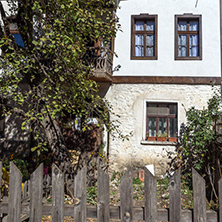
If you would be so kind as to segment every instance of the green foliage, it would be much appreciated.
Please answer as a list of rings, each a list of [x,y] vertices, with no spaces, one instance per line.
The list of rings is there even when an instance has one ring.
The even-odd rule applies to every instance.
[[[17,20],[18,28],[24,42],[24,49],[16,44],[13,37],[7,28],[8,24],[7,19],[4,18],[4,13],[1,13],[4,23],[5,30],[0,30],[0,46],[3,52],[3,57],[0,61],[0,65],[3,71],[0,77],[0,87],[1,97],[14,101],[14,108],[5,103],[5,115],[9,115],[15,113],[23,118],[22,130],[27,130],[31,132],[36,143],[31,150],[39,155],[50,147],[54,154],[62,152],[64,144],[60,127],[58,123],[60,119],[65,118],[73,119],[77,118],[81,118],[83,131],[89,129],[87,123],[88,119],[94,116],[98,117],[100,121],[99,125],[106,123],[108,130],[113,128],[109,122],[110,105],[106,101],[98,95],[98,86],[96,82],[90,78],[94,64],[86,59],[90,53],[89,48],[97,41],[103,42],[103,45],[108,46],[109,41],[114,37],[116,32],[115,19],[112,12],[117,8],[113,0],[49,0],[45,1],[29,0],[20,0],[17,6],[17,0],[7,0],[11,7],[11,11],[12,15],[17,15]]]
[[[142,184],[143,182],[138,178],[140,177],[136,177],[134,178],[133,179],[133,184]]]
[[[87,203],[92,205],[96,205],[97,203],[97,187],[93,186],[91,187],[87,187]]]
[[[28,171],[28,169],[30,165],[26,160],[19,159],[15,159],[13,160],[11,159],[14,163],[18,168],[22,174],[23,178],[21,179],[24,181],[28,180],[30,175]],[[3,160],[3,165],[5,168],[8,173],[10,170],[10,162],[7,160]]]
[[[190,175],[187,179],[191,179],[191,167],[195,168],[207,181],[208,193],[209,195],[209,190],[213,190],[215,197],[217,197],[215,190],[217,189],[217,182],[220,177],[221,167],[220,161],[222,156],[221,149],[222,144],[220,140],[221,134],[219,133],[220,127],[219,125],[222,113],[221,110],[221,96],[219,92],[215,91],[213,96],[208,102],[207,109],[199,110],[193,107],[186,111],[187,122],[185,127],[181,128],[181,134],[178,141],[177,153],[177,157],[173,160],[171,164],[173,169],[181,167],[183,173],[187,173],[187,175]]]

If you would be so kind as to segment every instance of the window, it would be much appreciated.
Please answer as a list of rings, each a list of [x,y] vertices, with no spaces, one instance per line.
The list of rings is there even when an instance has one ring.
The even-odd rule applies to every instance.
[[[13,36],[17,45],[23,48],[24,48],[24,43],[22,38],[20,34],[19,33],[17,25],[17,23],[13,23],[15,22],[11,23],[10,22],[9,30],[10,28],[10,32]]]
[[[139,15],[132,15],[131,18],[132,25],[131,36],[131,59],[134,60],[138,59],[139,60],[156,60],[157,58],[157,15],[141,14]]]
[[[202,46],[201,35],[202,37],[201,28],[201,15],[183,14],[185,15],[176,15],[175,18],[175,59],[178,60],[201,60],[202,58]]]
[[[177,111],[178,113],[177,107],[177,103],[161,103],[147,102],[147,118],[146,131],[150,138],[151,137],[162,137],[163,135],[169,138],[176,137],[177,137],[178,126]]]

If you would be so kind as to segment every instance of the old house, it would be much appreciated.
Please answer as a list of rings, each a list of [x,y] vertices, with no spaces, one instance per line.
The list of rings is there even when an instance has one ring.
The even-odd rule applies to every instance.
[[[220,22],[221,18],[220,1],[174,0],[130,0],[119,2],[119,8],[116,13],[122,28],[122,32],[118,32],[115,41],[114,50],[118,57],[114,57],[113,67],[121,65],[119,71],[113,72],[112,83],[105,97],[113,104],[114,113],[120,116],[122,133],[131,135],[129,141],[116,138],[110,140],[110,160],[117,168],[128,165],[140,167],[149,164],[154,164],[156,173],[164,173],[168,159],[167,152],[175,150],[175,142],[182,124],[186,122],[185,115],[185,109],[194,106],[200,109],[205,109],[207,100],[212,96],[212,84],[219,88],[221,80],[221,35]],[[112,119],[117,118],[113,114]],[[164,138],[167,134],[168,138]]]
[[[110,134],[105,144],[105,150],[109,155],[110,161],[116,169],[129,165],[140,167],[150,164],[154,164],[156,173],[164,173],[168,159],[167,152],[174,151],[176,139],[182,126],[186,122],[184,110],[192,106],[203,110],[212,94],[212,83],[219,89],[221,81],[221,15],[220,6],[221,0],[210,1],[196,0],[121,0],[116,12],[122,31],[117,33],[114,43],[107,47],[101,47],[103,43],[99,43],[99,47],[91,47],[92,53],[90,58],[95,65],[94,70],[94,79],[100,84],[100,95],[112,103],[114,115],[110,115],[112,120],[117,119],[116,115],[120,116],[120,129],[124,135],[129,134],[129,140],[123,140]],[[4,126],[6,120],[0,122],[0,142],[6,140],[15,140],[13,129]],[[11,27],[17,39],[16,25]],[[20,142],[28,138],[18,138]],[[118,56],[113,56],[113,50]],[[3,1],[5,8],[7,2]]]

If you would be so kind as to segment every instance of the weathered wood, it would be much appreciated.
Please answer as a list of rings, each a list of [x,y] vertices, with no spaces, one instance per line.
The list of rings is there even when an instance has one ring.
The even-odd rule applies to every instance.
[[[25,181],[23,185],[22,192],[22,199],[25,199],[27,197],[28,185],[28,181]]]
[[[148,222],[157,222],[157,180],[147,168],[145,166],[144,170],[145,174],[145,181],[144,179],[145,186],[144,190],[145,200],[145,221]]]
[[[10,204],[8,206],[8,216],[7,221],[10,222],[18,222],[20,221],[21,207],[21,189],[22,179],[22,175],[18,168],[17,168],[13,162],[10,162],[10,177],[9,182],[10,180],[9,189],[9,202]]]
[[[2,161],[0,161],[0,188],[2,185],[1,186],[2,175]],[[1,188],[0,190],[0,197],[1,195]]]
[[[179,168],[170,179],[169,184],[170,201],[169,216],[169,221],[172,222],[180,222],[181,220],[181,172],[180,168]]]
[[[63,222],[64,220],[64,175],[58,167],[54,164],[53,163],[52,170],[52,221],[55,222]]]
[[[43,164],[40,164],[38,168],[31,174],[30,185],[30,221],[33,222],[41,222],[42,220],[42,207],[43,189]]]
[[[197,173],[195,169],[192,168],[192,174],[193,192],[193,208],[194,206],[193,214],[194,222],[206,222],[206,195],[205,184],[205,180]]]
[[[132,170],[130,169],[128,169],[126,173],[122,176],[120,183],[120,204],[121,214],[120,212],[121,218],[121,222],[129,222],[133,221],[133,195],[132,176]]]
[[[110,218],[109,199],[109,175],[106,173],[99,167],[98,170],[98,194],[97,199],[98,203],[97,208],[97,221],[100,222],[109,222]]]
[[[118,206],[110,206],[110,219],[115,220],[119,220],[120,218],[120,207]],[[169,209],[158,209],[157,212],[157,221],[168,221],[168,219]],[[185,209],[187,210],[182,210],[182,218],[181,222],[194,222],[196,221],[192,220],[192,214],[193,216],[192,210],[189,210]],[[206,211],[207,217],[207,222],[218,222],[217,216],[217,212],[212,210],[208,210]],[[144,208],[142,207],[137,207],[133,209],[136,214],[134,220],[145,220],[144,217]],[[97,218],[97,207],[95,206],[87,206],[87,218]],[[64,216],[74,217],[73,216],[73,210],[74,206],[73,204],[71,205],[64,205]],[[52,204],[43,204],[43,216],[47,216],[52,214]],[[0,212],[3,213],[8,213],[8,202],[1,202],[0,205]],[[25,215],[25,214],[29,214],[30,210],[30,207],[28,203],[23,203],[22,205],[22,209],[21,213]]]
[[[75,222],[85,222],[86,220],[86,167],[83,167],[78,173],[75,178],[74,187],[74,218]]]
[[[218,183],[218,187],[219,195],[218,194],[219,198],[219,222],[222,222],[222,179],[221,177]]]

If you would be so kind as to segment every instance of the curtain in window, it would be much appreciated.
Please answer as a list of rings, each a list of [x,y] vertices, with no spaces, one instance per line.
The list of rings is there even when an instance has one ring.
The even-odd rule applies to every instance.
[[[170,118],[169,125],[169,135],[167,136],[172,137],[176,137],[177,135],[177,118]]]
[[[154,31],[155,27],[155,23],[151,21],[148,21],[146,24],[146,30],[149,31]]]
[[[136,24],[135,29],[137,31],[143,31],[144,29],[144,22],[142,21],[136,21],[136,22],[135,26]]]
[[[146,46],[147,44],[146,52],[146,56],[154,56],[154,47],[153,49],[154,41],[154,35],[147,35],[146,38]]]
[[[149,136],[153,136],[152,137],[156,136],[156,118],[150,117],[148,123],[149,132]]]
[[[187,22],[185,21],[180,21],[178,24],[178,30],[181,31],[186,31],[187,29]]]
[[[179,44],[178,51],[178,56],[182,57],[186,57],[187,55],[187,46],[186,48],[187,42],[187,36],[185,35],[179,35],[178,38],[178,46]]]
[[[159,135],[160,137],[162,133],[163,134],[167,132],[167,119],[165,118],[159,118],[159,133],[158,131]]]
[[[198,51],[199,46],[198,48],[199,44],[198,39],[198,35],[190,35],[190,50],[189,48],[190,52],[190,56],[193,57],[200,56],[198,55],[199,49]]]
[[[196,21],[190,21],[189,26],[189,30],[192,31],[198,31],[199,27],[199,23]]]
[[[144,49],[143,44],[144,46],[144,36],[142,35],[135,35],[135,56],[144,56]]]

